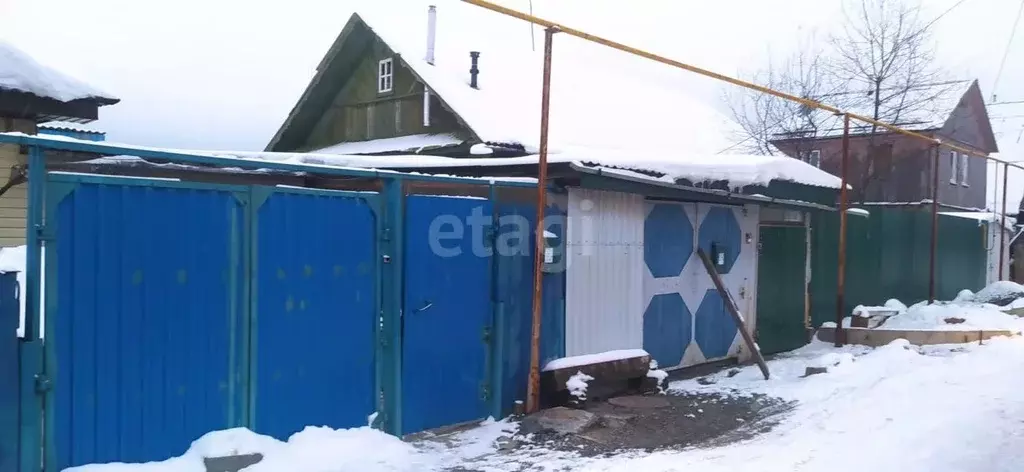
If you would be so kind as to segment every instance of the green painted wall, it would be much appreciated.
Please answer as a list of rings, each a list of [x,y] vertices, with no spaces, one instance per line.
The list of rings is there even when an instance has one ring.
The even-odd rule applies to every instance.
[[[931,221],[930,207],[889,208],[875,206],[868,208],[870,216],[848,215],[845,314],[849,314],[856,305],[880,305],[890,298],[896,298],[909,305],[928,298]],[[973,220],[939,215],[939,240],[936,256],[936,299],[951,300],[962,289],[978,290],[984,286],[987,260],[983,227]],[[835,319],[838,270],[838,256],[839,214],[819,212],[812,215],[812,253],[811,310],[813,327]]]
[[[422,118],[423,106],[422,98],[423,86],[409,68],[402,65],[400,57],[395,55],[380,40],[374,40],[360,53],[358,61],[348,77],[317,121],[302,147],[303,150],[316,149],[343,142],[368,140],[429,133],[454,133],[469,136],[455,116],[442,107],[436,96],[432,96],[431,111],[431,127],[424,127]],[[380,59],[393,58],[393,87],[391,92],[377,93],[377,70]]]

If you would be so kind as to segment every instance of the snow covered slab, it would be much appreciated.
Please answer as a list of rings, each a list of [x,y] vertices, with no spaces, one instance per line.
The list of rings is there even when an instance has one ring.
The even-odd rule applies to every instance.
[[[44,98],[49,98],[63,102],[67,102],[79,99],[94,99],[105,104],[112,104],[118,102],[118,98],[103,92],[71,76],[38,62],[30,56],[12,45],[0,40],[0,89],[29,93]]]
[[[593,354],[567,357],[556,359],[549,362],[544,366],[543,371],[550,371],[601,363],[637,358],[650,358],[649,353],[642,349],[626,349],[609,351]]]
[[[844,328],[846,335],[846,342],[849,344],[876,347],[884,346],[898,340],[903,339],[916,346],[953,344],[974,343],[985,341],[995,337],[1012,336],[1019,333],[1019,331],[1004,330],[910,330],[888,329],[854,328]],[[835,328],[820,328],[817,332],[817,339],[824,342],[835,342]]]

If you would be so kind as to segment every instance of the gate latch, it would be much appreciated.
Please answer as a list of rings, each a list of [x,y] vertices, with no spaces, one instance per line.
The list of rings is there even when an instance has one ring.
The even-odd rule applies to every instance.
[[[35,378],[35,391],[40,394],[45,393],[52,389],[52,382],[50,378],[44,374],[36,374],[34,380]]]

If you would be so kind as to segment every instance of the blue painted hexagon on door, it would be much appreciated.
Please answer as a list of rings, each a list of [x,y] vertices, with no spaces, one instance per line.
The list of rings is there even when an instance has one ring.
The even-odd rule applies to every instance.
[[[645,262],[651,273],[656,278],[678,276],[693,252],[693,227],[682,206],[677,204],[657,203],[653,207],[645,219],[644,230],[644,256]]]
[[[736,261],[742,248],[742,237],[739,225],[731,208],[719,207],[712,207],[704,218],[699,227],[698,242],[699,246],[714,260],[715,256],[712,245],[720,252],[724,253],[723,264],[719,265],[715,262],[720,274],[725,274],[729,272]]]
[[[726,357],[738,331],[735,323],[726,310],[723,299],[717,290],[709,289],[705,293],[695,315],[694,339],[707,359]]]
[[[646,308],[643,321],[643,348],[657,361],[659,366],[666,367],[672,367],[680,364],[684,353],[692,338],[692,315],[679,293],[656,294]]]

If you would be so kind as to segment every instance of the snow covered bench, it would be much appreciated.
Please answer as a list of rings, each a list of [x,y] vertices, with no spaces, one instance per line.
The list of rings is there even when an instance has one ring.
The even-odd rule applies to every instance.
[[[562,358],[551,361],[544,366],[541,376],[542,406],[547,407],[564,405],[570,402],[580,404],[587,399],[607,397],[628,389],[652,389],[656,387],[658,378],[647,375],[651,368],[651,357],[647,352],[641,349],[611,351],[594,354]]]

